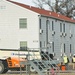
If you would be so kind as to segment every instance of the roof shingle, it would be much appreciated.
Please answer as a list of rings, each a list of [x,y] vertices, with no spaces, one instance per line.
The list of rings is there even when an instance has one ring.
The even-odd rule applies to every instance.
[[[55,18],[66,21],[70,22],[74,22],[75,24],[75,20],[71,20],[73,19],[67,17],[60,14],[57,14],[57,13],[46,10],[37,8],[35,7],[29,6],[21,3],[8,0],[6,1],[8,1],[15,4],[25,8],[35,12],[45,16],[47,16]]]

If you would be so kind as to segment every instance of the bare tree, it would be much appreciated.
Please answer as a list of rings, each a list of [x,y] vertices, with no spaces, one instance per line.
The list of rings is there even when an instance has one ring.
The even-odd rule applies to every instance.
[[[66,16],[71,17],[73,17],[75,14],[74,9],[75,11],[75,0],[55,0],[55,1],[54,5],[51,4],[51,0],[34,0],[34,2],[39,8],[44,9],[44,7],[42,6],[47,5],[50,9],[49,10],[54,12],[59,13]],[[74,15],[73,16],[73,14],[74,14]]]
[[[72,17],[72,16],[73,12],[72,14],[73,10],[75,10],[75,6],[74,3],[75,1],[73,0],[64,0],[63,3],[62,1],[58,7],[60,11],[60,13],[66,16],[71,17]]]
[[[51,1],[49,0],[33,0],[33,3],[38,7],[42,9],[46,9],[44,7],[44,5],[46,5],[51,9],[49,10],[54,11],[52,4],[51,6]]]
[[[38,7],[42,9],[44,9],[43,6],[44,3],[43,0],[36,0],[32,2]]]

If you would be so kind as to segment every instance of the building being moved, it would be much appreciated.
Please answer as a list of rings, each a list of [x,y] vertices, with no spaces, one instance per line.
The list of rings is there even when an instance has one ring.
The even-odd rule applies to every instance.
[[[25,48],[31,48],[38,49],[42,50],[47,51],[50,53],[53,53],[57,58],[61,59],[61,55],[62,56],[65,54],[69,56],[69,58],[71,54],[75,53],[75,41],[74,43],[75,39],[75,20],[73,20],[69,18],[62,15],[58,14],[57,13],[45,10],[30,6],[16,2],[8,0],[0,0],[0,49],[19,49],[24,51],[25,50],[27,49]]]

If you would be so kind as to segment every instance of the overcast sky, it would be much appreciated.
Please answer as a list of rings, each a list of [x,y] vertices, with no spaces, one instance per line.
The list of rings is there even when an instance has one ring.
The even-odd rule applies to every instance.
[[[16,1],[21,3],[33,6],[35,6],[35,3],[34,5],[33,0],[13,0],[11,1]],[[53,1],[55,0],[50,0]]]
[[[15,1],[25,4],[34,6],[33,0],[13,0],[11,1]]]

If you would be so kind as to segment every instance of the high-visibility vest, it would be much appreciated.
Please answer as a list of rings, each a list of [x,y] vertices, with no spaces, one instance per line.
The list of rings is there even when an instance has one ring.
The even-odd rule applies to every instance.
[[[64,58],[63,56],[64,63],[67,63],[68,62],[67,57],[66,55]]]
[[[75,62],[75,57],[73,57],[73,62]]]

